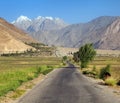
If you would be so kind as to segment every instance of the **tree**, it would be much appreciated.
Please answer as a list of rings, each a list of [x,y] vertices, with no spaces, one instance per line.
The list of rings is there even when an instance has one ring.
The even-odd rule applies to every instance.
[[[74,54],[74,60],[78,61],[79,60],[81,61],[81,68],[86,68],[89,62],[93,60],[96,54],[96,51],[94,49],[93,44],[85,44],[84,46],[80,47],[79,51],[75,53]],[[78,58],[79,58],[79,59],[78,59]]]

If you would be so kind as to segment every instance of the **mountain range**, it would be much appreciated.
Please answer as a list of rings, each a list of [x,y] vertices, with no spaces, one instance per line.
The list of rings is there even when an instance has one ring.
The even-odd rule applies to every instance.
[[[70,47],[79,47],[84,44],[87,43],[93,43],[95,47],[96,48],[101,49],[105,49],[120,50],[120,17],[118,16],[102,16],[92,20],[86,23],[70,24],[65,23],[64,21],[59,18],[46,17],[42,17],[40,16],[32,20],[25,16],[20,16],[18,19],[13,22],[12,23],[17,27],[21,29],[30,34],[30,36],[31,36],[37,40],[44,43],[48,45],[52,45]]]
[[[24,32],[20,30],[13,25],[9,23],[5,20],[2,18],[0,18],[0,54],[5,53],[11,52],[15,52],[17,51],[22,52],[32,48],[33,49],[32,47],[25,44],[25,42],[38,42]]]

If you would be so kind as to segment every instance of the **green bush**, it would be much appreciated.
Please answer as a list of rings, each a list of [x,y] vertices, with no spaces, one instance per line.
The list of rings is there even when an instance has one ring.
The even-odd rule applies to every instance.
[[[119,85],[120,87],[120,80],[118,80],[117,85]]]
[[[96,72],[96,66],[94,64],[92,71]]]
[[[40,67],[38,67],[37,70],[37,74],[39,74],[40,73],[42,68]]]
[[[81,72],[86,75],[90,74],[90,71],[89,70],[85,70]]]
[[[37,70],[38,74],[41,73],[45,75],[52,71],[53,70],[53,66],[44,66],[46,65],[39,67]]]
[[[28,75],[27,80],[33,80],[35,78],[30,76],[29,76]]]
[[[63,56],[62,60],[63,58],[63,61],[65,61],[67,60],[67,56]]]
[[[100,76],[99,74],[100,79],[103,79],[104,81],[105,77],[105,74],[108,73],[111,75],[110,70],[110,65],[107,65],[107,66],[101,69],[100,72]]]
[[[88,69],[82,71],[82,73],[89,76],[94,78],[98,78],[99,76],[95,66],[94,66],[92,70],[88,70]]]
[[[96,71],[85,70],[81,72],[83,73],[83,74],[94,78],[98,78],[98,75]]]
[[[99,78],[99,74],[96,68],[96,66],[93,66],[92,73],[94,78]]]
[[[42,74],[46,75],[47,74],[53,70],[54,69],[47,69],[43,71]]]
[[[54,67],[50,65],[48,65],[47,68],[49,68],[53,69]]]
[[[113,86],[117,84],[117,82],[114,78],[110,77],[106,79],[105,82],[106,85]]]

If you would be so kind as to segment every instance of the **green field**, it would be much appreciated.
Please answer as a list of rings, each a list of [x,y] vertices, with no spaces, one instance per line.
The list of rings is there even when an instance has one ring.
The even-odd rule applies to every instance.
[[[9,91],[13,91],[17,89],[16,88],[20,86],[23,82],[26,82],[33,79],[34,78],[38,77],[39,73],[46,74],[55,68],[60,67],[62,65],[61,60],[61,58],[51,57],[0,57],[0,96],[2,96],[9,92]]]
[[[112,77],[113,77],[118,80],[120,80],[120,57],[96,57],[91,63],[90,61],[89,68],[93,68],[93,66],[96,66],[96,68],[98,71],[102,68],[109,64],[111,65],[111,71]]]

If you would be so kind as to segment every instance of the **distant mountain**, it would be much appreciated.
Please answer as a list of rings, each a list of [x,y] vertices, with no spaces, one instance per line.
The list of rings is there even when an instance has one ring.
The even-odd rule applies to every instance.
[[[22,30],[26,30],[31,24],[31,19],[27,18],[29,17],[24,16],[20,16],[17,20],[12,22],[15,26],[22,29]]]
[[[116,20],[107,27],[102,33],[104,36],[105,37],[102,37],[99,41],[95,43],[96,48],[100,47],[98,48],[103,49],[110,49],[117,50],[115,49],[120,50],[120,18]]]
[[[120,19],[120,17],[114,17],[104,16],[106,17],[102,16],[104,17],[100,17],[93,20],[87,23],[79,24],[74,24],[66,27],[61,30],[60,29],[57,35],[60,35],[58,39],[54,42],[54,44],[59,45],[61,45],[69,47],[78,47],[86,43],[94,43],[94,45],[96,48],[105,49],[113,49],[115,48],[111,48],[108,44],[107,47],[107,48],[100,47],[100,45],[97,45],[98,41],[100,41],[104,38],[106,37],[106,32],[107,30],[110,26],[111,25],[115,22],[116,22],[116,20]],[[117,24],[114,28],[111,28],[111,31],[114,31],[115,28],[119,28]],[[118,42],[120,41],[113,40],[113,44],[114,42]],[[120,36],[117,36],[117,38],[120,38]],[[114,34],[113,35],[114,37]],[[70,39],[67,39],[68,38]]]
[[[16,19],[18,20],[13,21],[12,24],[13,24],[17,27],[21,29],[30,34],[30,36],[31,36],[37,40],[46,44],[49,44],[49,42],[51,43],[52,38],[54,39],[55,39],[55,37],[48,35],[52,32],[54,32],[63,28],[67,26],[68,24],[63,21],[62,19],[58,18],[46,17],[38,16],[37,18],[33,19],[29,19],[29,18],[25,16],[21,16]],[[50,39],[49,37],[47,36],[50,36]],[[49,38],[49,40],[47,39]]]
[[[34,39],[29,36],[24,32],[20,30],[13,25],[9,23],[2,18],[0,18],[0,53],[10,52],[14,52],[18,51],[19,52],[24,51],[28,49],[29,49],[33,48],[25,44],[25,42],[36,42]]]
[[[43,31],[56,30],[60,29],[66,26],[68,25],[63,21],[63,20],[59,18],[45,17],[39,16],[36,18],[32,20],[25,16],[21,16],[17,18],[17,20],[12,22],[14,25],[28,32],[38,32],[39,30]]]
[[[26,31],[32,36],[38,40],[46,44],[51,45],[61,46],[70,47],[79,47],[84,44],[87,43],[93,43],[95,47],[95,48],[104,49],[120,49],[120,24],[120,17],[105,16],[99,17],[91,21],[86,23],[82,23],[76,24],[68,25],[60,20],[57,20],[60,22],[55,25],[55,19],[51,18],[47,19],[45,17],[43,21],[43,17],[40,17],[39,21],[32,23],[31,24],[27,29],[23,29]],[[18,23],[21,29],[22,29],[22,25],[19,23]],[[25,23],[24,21],[23,25]],[[60,24],[62,25],[57,25]],[[54,24],[53,22],[54,20]],[[15,23],[14,25],[16,25]]]

